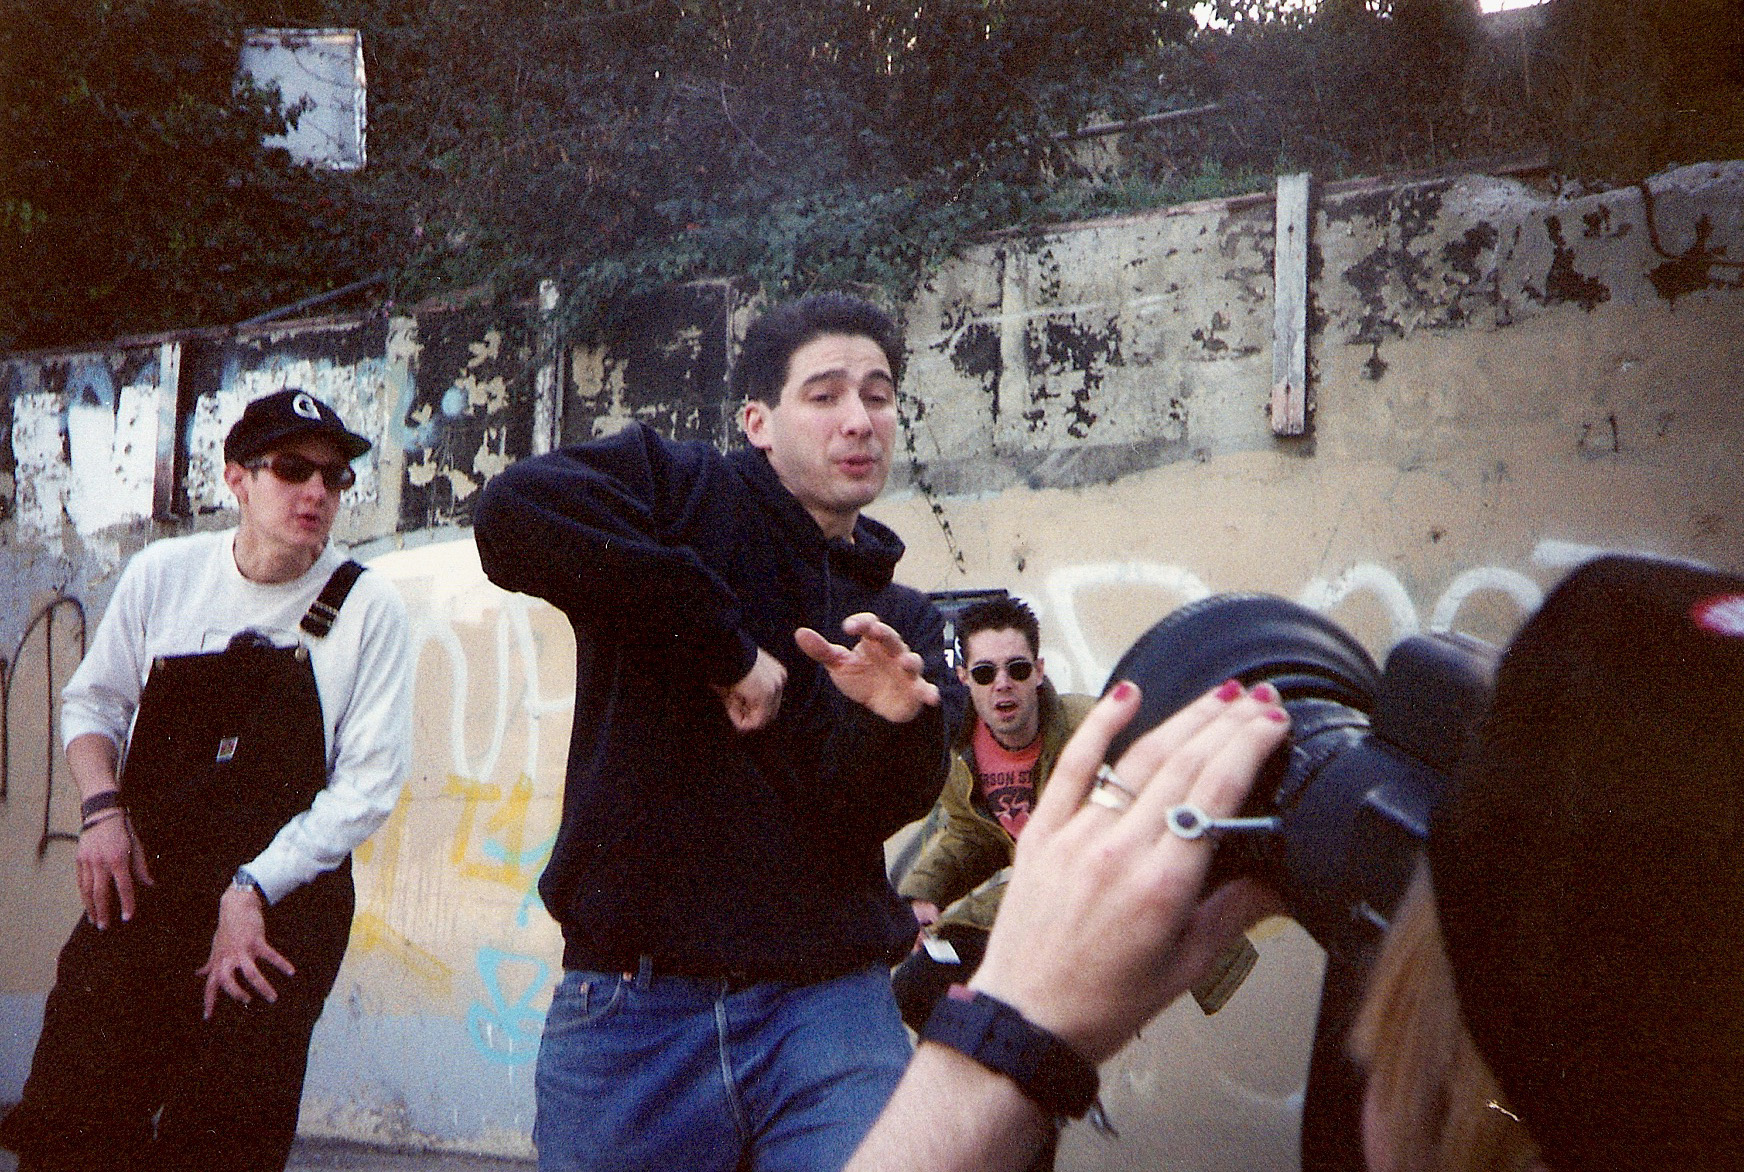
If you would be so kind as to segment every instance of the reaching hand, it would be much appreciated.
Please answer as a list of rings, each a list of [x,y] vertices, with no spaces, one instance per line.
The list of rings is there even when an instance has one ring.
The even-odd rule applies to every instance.
[[[919,926],[914,945],[914,949],[922,948],[927,935],[927,929],[938,922],[941,916],[941,910],[936,904],[923,900],[916,899],[908,901]]]
[[[787,675],[785,667],[765,650],[759,648],[756,660],[748,673],[730,688],[716,687],[716,691],[724,703],[728,717],[738,732],[751,732],[765,727],[774,720],[779,711]]]
[[[256,993],[270,1002],[277,1001],[277,992],[259,965],[260,960],[267,961],[287,976],[295,976],[294,966],[267,941],[261,897],[250,889],[230,887],[220,899],[219,917],[208,961],[195,974],[206,978],[204,994],[204,1016],[208,1021],[214,1013],[220,990],[244,1004],[250,1003]]]
[[[1186,840],[1169,831],[1165,814],[1177,804],[1190,803],[1215,818],[1236,813],[1264,760],[1285,737],[1289,721],[1269,684],[1247,693],[1233,682],[1198,699],[1135,742],[1114,767],[1122,788],[1137,796],[1125,810],[1086,800],[1112,737],[1138,711],[1138,687],[1122,682],[1095,707],[1066,747],[1017,846],[1015,867],[983,963],[970,984],[1012,1005],[1096,1063],[1111,1056],[1156,1013],[1187,989],[1239,931],[1278,909],[1275,896],[1255,881],[1237,880],[1201,901],[1200,890],[1213,855],[1214,837]]]
[[[872,613],[858,613],[843,620],[843,632],[857,641],[851,649],[834,644],[809,627],[796,630],[795,641],[802,651],[828,671],[836,687],[845,695],[891,723],[907,723],[925,707],[939,704],[939,689],[921,675],[925,664],[920,655],[910,650],[899,634]]]
[[[131,920],[136,908],[135,885],[152,885],[143,847],[126,814],[116,810],[81,832],[75,857],[78,885],[86,913],[98,929],[108,929],[118,900],[121,921]]]

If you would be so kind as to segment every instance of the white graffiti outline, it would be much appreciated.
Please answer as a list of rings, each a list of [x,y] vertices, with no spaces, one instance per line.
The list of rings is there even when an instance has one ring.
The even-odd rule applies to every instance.
[[[1052,625],[1056,637],[1064,640],[1068,652],[1061,671],[1051,663],[1049,674],[1056,686],[1064,690],[1099,690],[1113,664],[1102,664],[1091,647],[1078,615],[1077,598],[1078,592],[1102,586],[1125,585],[1153,586],[1180,596],[1182,604],[1208,596],[1212,591],[1197,574],[1181,566],[1131,562],[1127,563],[1100,563],[1059,569],[1050,576],[1044,590],[1049,600],[1048,612],[1059,617]],[[1094,689],[1087,687],[1091,680],[1096,681]]]
[[[1094,651],[1080,615],[1080,596],[1094,588],[1112,586],[1149,586],[1177,597],[1182,605],[1214,593],[1198,575],[1182,565],[1146,562],[1104,562],[1059,568],[1045,582],[1044,630],[1055,647],[1047,652],[1050,679],[1063,690],[1100,691],[1113,667]],[[1546,587],[1523,572],[1499,566],[1476,567],[1457,574],[1430,606],[1428,622],[1394,571],[1374,563],[1358,563],[1333,576],[1311,578],[1298,593],[1297,602],[1323,615],[1358,593],[1377,598],[1389,616],[1393,643],[1424,630],[1439,632],[1454,630],[1457,617],[1467,601],[1481,593],[1501,593],[1513,602],[1524,617],[1542,605]],[[1533,566],[1561,573],[1611,551],[1608,547],[1545,539],[1536,544],[1528,560]]]
[[[476,782],[495,776],[504,748],[512,712],[509,697],[511,680],[518,676],[523,688],[519,710],[526,718],[525,773],[530,777],[539,778],[541,718],[573,707],[574,691],[548,698],[541,695],[537,644],[529,615],[532,606],[545,605],[527,596],[498,591],[494,603],[496,618],[493,641],[495,674],[494,709],[489,739],[475,759],[466,742],[466,727],[472,696],[469,661],[451,615],[428,609],[415,626],[415,655],[421,655],[424,645],[433,643],[445,650],[450,666],[450,753],[452,773]],[[516,673],[510,661],[512,652],[519,654],[520,672]]]

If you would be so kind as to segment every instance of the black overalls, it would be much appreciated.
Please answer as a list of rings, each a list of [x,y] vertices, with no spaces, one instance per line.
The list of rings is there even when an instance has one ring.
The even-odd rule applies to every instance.
[[[165,1169],[192,1172],[282,1172],[294,1136],[311,1033],[343,959],[355,903],[349,861],[288,894],[265,912],[267,938],[297,969],[293,978],[261,963],[279,998],[243,1004],[220,992],[212,1021],[202,1021],[204,979],[194,974],[208,960],[221,897],[237,868],[254,858],[325,785],[326,759],[321,704],[306,647],[279,648],[245,630],[224,651],[155,660],[140,700],[121,780],[122,799],[144,846],[155,886],[139,886],[134,917],[102,931],[82,917],[61,955],[23,1100],[0,1126],[0,1140],[20,1154],[19,1172]],[[333,577],[303,625],[324,635],[360,567],[349,561]]]

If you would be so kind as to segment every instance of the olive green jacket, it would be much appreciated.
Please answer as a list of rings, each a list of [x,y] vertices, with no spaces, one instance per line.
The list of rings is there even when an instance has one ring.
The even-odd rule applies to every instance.
[[[1007,882],[1016,842],[975,793],[973,734],[978,719],[972,706],[954,744],[950,773],[927,824],[931,832],[916,861],[899,886],[899,893],[908,900],[925,900],[943,909],[940,924],[957,924],[990,930]],[[1060,696],[1045,679],[1039,688],[1041,748],[1033,776],[1038,800],[1063,746],[1094,703],[1094,697],[1074,694]]]

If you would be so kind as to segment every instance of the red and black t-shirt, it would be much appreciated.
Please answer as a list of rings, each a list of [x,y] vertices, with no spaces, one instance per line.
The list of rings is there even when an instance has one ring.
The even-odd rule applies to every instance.
[[[977,721],[973,737],[973,749],[976,766],[976,791],[996,819],[1015,841],[1027,822],[1035,803],[1034,771],[1042,749],[1042,737],[1038,735],[1027,747],[1013,751],[1001,746],[984,723]]]

